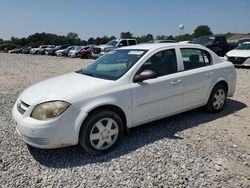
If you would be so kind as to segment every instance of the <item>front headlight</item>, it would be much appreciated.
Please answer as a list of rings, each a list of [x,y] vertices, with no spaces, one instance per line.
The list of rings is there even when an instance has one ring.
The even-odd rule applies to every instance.
[[[57,117],[61,115],[70,105],[69,103],[62,101],[50,101],[52,102],[48,102],[42,103],[36,106],[35,107],[32,112],[31,117],[38,120],[45,120]]]

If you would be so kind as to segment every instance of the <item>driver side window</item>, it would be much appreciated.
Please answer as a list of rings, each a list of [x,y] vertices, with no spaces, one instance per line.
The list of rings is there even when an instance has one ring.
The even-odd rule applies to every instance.
[[[139,72],[140,73],[145,70],[150,70],[154,71],[157,75],[158,77],[163,76],[170,74],[175,73],[178,71],[177,66],[177,60],[176,56],[175,49],[169,49],[171,50],[166,50],[158,52],[149,58],[142,66]]]
[[[119,46],[127,46],[127,41],[126,40],[122,40],[119,44]]]

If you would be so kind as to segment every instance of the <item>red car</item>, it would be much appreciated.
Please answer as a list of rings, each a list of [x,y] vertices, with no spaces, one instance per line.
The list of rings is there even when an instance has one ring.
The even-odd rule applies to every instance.
[[[91,45],[92,46],[87,46],[82,49],[82,50],[77,53],[77,57],[79,57],[83,59],[87,59],[92,58],[91,52],[93,51],[93,46]]]

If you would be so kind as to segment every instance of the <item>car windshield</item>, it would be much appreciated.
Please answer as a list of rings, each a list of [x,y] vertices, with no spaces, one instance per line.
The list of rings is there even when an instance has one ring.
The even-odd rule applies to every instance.
[[[117,43],[119,43],[115,40],[113,40],[109,42],[108,41],[107,45],[116,46]]]
[[[80,46],[78,47],[74,50],[79,51],[84,48],[81,46]]]
[[[235,49],[242,50],[250,50],[250,43],[244,43],[240,45]]]
[[[246,42],[250,42],[250,39],[246,38],[245,39],[241,39],[237,42],[240,44],[242,44]]]
[[[75,51],[77,47],[72,47],[74,48],[69,49],[73,51],[74,49]]]
[[[78,73],[95,77],[112,80],[116,80],[126,73],[147,51],[145,50],[120,49],[118,50],[110,51],[92,63],[88,65],[79,71]]]
[[[191,41],[190,43],[199,44],[205,44],[211,42],[216,38],[212,37],[206,36],[203,36],[196,38]]]
[[[74,48],[73,46],[70,46],[65,49],[66,50],[70,50]]]
[[[83,50],[87,50],[91,47],[89,46],[87,46],[82,49]]]

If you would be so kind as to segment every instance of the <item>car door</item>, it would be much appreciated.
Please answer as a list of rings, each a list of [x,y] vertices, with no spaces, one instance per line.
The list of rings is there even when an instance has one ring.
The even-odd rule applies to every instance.
[[[210,86],[212,83],[215,72],[215,70],[213,70],[212,62],[212,58],[209,52],[206,51],[201,49],[191,48],[180,48],[180,54],[182,58],[183,65],[184,71],[183,69],[183,74],[181,78],[183,80],[184,88],[183,110],[189,109],[206,104],[207,96]]]
[[[135,75],[139,74],[145,70],[151,70],[157,73],[159,77],[152,79],[145,80],[142,82],[132,83],[131,91],[133,114],[133,124],[135,125],[166,116],[177,112],[182,110],[183,92],[183,83],[181,79],[179,79],[177,60],[175,49],[169,49],[165,50],[159,51],[154,54],[143,64]]]
[[[128,45],[128,44],[127,40],[121,40],[118,45],[118,47],[123,47]]]

